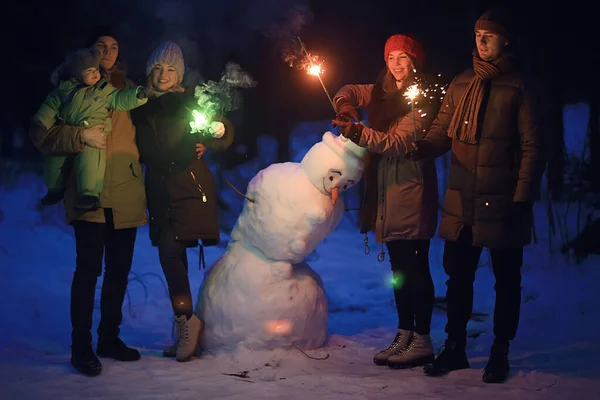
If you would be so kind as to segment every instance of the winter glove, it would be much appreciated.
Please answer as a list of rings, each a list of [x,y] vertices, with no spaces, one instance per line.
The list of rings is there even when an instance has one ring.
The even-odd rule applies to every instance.
[[[208,129],[208,133],[214,138],[220,138],[224,135],[225,131],[225,126],[222,122],[218,121],[215,121],[211,122],[209,127]]]
[[[348,119],[344,117],[339,117],[332,121],[332,127],[339,127],[340,134],[353,142],[358,145],[359,144],[364,126],[359,123],[353,123]]]
[[[338,102],[339,106],[337,112],[336,119],[343,119],[339,117],[343,117],[350,120],[353,119],[358,122],[359,120],[358,114],[355,107],[351,103],[348,99],[341,98]]]
[[[433,157],[434,149],[433,145],[430,141],[426,140],[418,140],[413,144],[413,148],[409,150],[405,156],[406,159],[414,161],[417,161]]]

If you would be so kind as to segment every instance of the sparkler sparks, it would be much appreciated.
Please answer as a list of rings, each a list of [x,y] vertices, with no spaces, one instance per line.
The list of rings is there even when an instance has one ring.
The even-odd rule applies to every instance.
[[[194,110],[190,109],[192,120],[190,123],[191,130],[190,134],[206,133],[212,135],[214,130],[214,123],[218,113],[220,114],[237,109],[242,104],[242,98],[238,88],[249,88],[255,86],[256,82],[251,78],[249,74],[242,70],[238,64],[229,62],[226,66],[226,68],[218,82],[212,81],[203,82],[195,87],[194,95],[197,105]]]
[[[321,66],[322,65],[316,65],[316,64],[310,66],[307,71],[310,75],[318,76],[324,72]]]
[[[316,72],[315,67],[317,67],[319,72],[320,70],[320,65],[315,64],[311,58],[311,57],[299,36],[297,38],[306,57],[309,61],[311,65],[310,71]],[[315,74],[319,80],[324,91],[327,96],[330,103],[335,113],[337,111],[330,95],[325,86],[321,77],[320,73]]]
[[[291,67],[295,65],[298,69],[306,71],[309,75],[317,77],[334,111],[337,112],[334,103],[321,77],[321,76],[325,71],[323,67],[324,61],[317,55],[313,53],[309,53],[306,48],[300,37],[296,37],[297,40],[301,48],[301,54],[299,57],[295,52],[289,51],[284,53],[283,56],[285,62]]]
[[[412,84],[407,90],[404,94],[404,97],[408,99],[412,103],[415,99],[417,96],[421,94],[421,91],[418,84]]]

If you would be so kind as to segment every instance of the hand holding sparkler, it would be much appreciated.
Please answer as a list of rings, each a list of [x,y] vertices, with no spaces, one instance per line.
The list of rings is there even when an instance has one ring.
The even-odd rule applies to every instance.
[[[332,127],[340,127],[340,135],[350,140],[356,144],[359,145],[360,140],[362,135],[363,125],[359,123],[355,123],[351,121],[345,117],[336,117],[336,119],[332,121]]]
[[[209,121],[206,115],[197,110],[190,110],[192,114],[193,119],[190,123],[191,131],[190,133],[195,134],[199,134],[199,136],[206,138],[220,138],[224,135],[225,131],[225,127],[223,123],[219,121]]]
[[[419,140],[413,145],[413,149],[406,154],[405,158],[412,161],[419,161],[425,159],[434,157],[434,148],[433,143],[428,140]]]
[[[346,118],[351,121],[353,119],[357,122],[359,121],[359,117],[356,109],[347,98],[342,98],[338,100],[339,107],[337,113],[336,118],[343,117],[341,118]]]

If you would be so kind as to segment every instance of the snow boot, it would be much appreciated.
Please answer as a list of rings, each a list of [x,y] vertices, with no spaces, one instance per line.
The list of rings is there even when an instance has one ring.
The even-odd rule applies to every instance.
[[[42,198],[40,202],[42,206],[48,206],[56,204],[60,202],[64,197],[64,190],[52,191],[49,190],[46,195]]]
[[[495,341],[492,346],[488,363],[484,369],[482,378],[484,383],[502,383],[506,381],[509,375],[510,367],[508,359],[508,354],[509,346],[508,342],[503,342]]]
[[[199,319],[194,315],[189,319],[184,315],[175,317],[178,328],[180,334],[179,341],[176,352],[176,360],[181,362],[190,360],[196,353],[198,347],[200,336],[204,327],[204,322]]]
[[[446,374],[451,371],[470,368],[470,365],[467,358],[464,344],[460,344],[454,340],[448,339],[445,342],[444,348],[432,363],[425,365],[424,369],[424,373],[429,376],[441,376]]]
[[[77,348],[73,346],[72,347],[70,363],[81,373],[85,375],[90,377],[99,375],[102,370],[102,365],[100,361],[94,353],[91,344],[86,346]]]
[[[400,353],[409,343],[411,332],[407,330],[399,329],[399,330],[391,344],[387,348],[376,353],[372,361],[377,365],[387,365],[388,361],[388,358],[392,355]]]
[[[397,369],[412,368],[418,366],[424,366],[433,362],[435,358],[434,356],[433,347],[429,335],[421,335],[417,333],[414,333],[407,347],[403,349],[400,353],[392,355],[388,358],[388,365],[390,368]]]
[[[108,339],[98,338],[97,353],[99,357],[105,357],[112,358],[118,361],[138,361],[141,357],[139,351],[133,348],[128,347],[120,338],[117,337],[112,339]]]

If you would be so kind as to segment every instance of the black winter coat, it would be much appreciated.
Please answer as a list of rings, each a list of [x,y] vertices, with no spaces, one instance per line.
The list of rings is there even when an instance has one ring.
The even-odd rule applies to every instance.
[[[515,68],[508,68],[503,73],[487,82],[487,93],[482,106],[481,120],[477,134],[478,144],[469,144],[447,137],[447,130],[461,97],[474,75],[473,69],[467,70],[455,77],[448,90],[441,109],[424,140],[432,141],[439,155],[451,147],[452,152],[448,186],[439,231],[440,238],[456,242],[464,225],[472,226],[474,246],[493,248],[523,247],[531,242],[532,210],[517,205],[524,204],[533,204],[540,182],[544,165],[542,150],[542,133],[537,107],[537,94],[528,83],[525,75]]]
[[[197,136],[190,134],[189,124],[191,113],[189,109],[194,106],[194,100],[189,93],[167,93],[158,98],[152,99],[145,105],[130,112],[136,129],[136,139],[140,154],[140,160],[146,167],[145,183],[148,209],[150,220],[150,238],[153,245],[157,245],[166,228],[170,226],[176,240],[185,241],[189,247],[196,246],[200,239],[204,245],[217,245],[220,239],[218,219],[217,196],[213,175],[205,161],[197,158],[196,148]],[[233,140],[233,130],[229,122],[223,119],[226,129],[225,135],[221,138],[203,142],[209,150],[223,150],[230,146]]]

